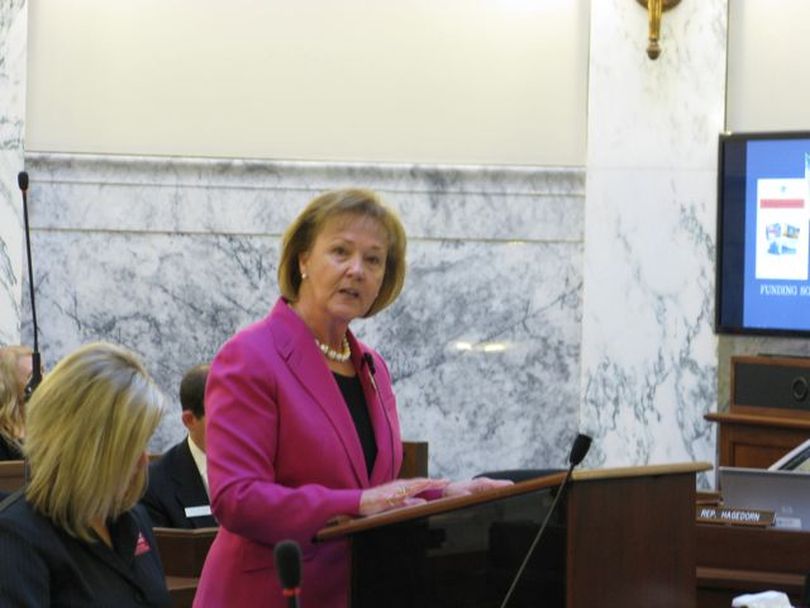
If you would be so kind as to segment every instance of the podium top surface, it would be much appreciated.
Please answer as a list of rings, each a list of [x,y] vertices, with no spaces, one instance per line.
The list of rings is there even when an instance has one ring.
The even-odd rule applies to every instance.
[[[575,470],[572,476],[573,480],[578,481],[618,478],[628,478],[690,473],[697,473],[712,469],[713,465],[708,462],[697,461],[692,462],[640,466],[634,466],[610,468]]]
[[[346,536],[387,525],[395,524],[456,510],[475,505],[520,495],[560,485],[565,477],[565,473],[562,472],[517,483],[511,486],[493,489],[473,495],[438,499],[424,504],[401,508],[366,517],[347,519],[321,529],[315,537],[320,541],[325,541]],[[712,464],[705,462],[680,463],[644,466],[637,466],[574,471],[572,478],[573,483],[602,480],[635,478],[698,473],[712,468]]]

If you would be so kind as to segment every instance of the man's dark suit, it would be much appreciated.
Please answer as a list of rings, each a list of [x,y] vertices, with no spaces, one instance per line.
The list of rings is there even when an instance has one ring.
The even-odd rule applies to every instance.
[[[186,438],[168,451],[157,461],[150,464],[148,489],[141,502],[147,509],[154,526],[186,529],[217,526],[217,522],[212,515],[193,517],[186,517],[186,507],[210,506],[209,498],[192,455]]]

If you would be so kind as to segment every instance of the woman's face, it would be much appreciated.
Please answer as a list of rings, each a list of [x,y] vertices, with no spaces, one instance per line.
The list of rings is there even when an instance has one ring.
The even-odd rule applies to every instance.
[[[377,297],[385,274],[388,243],[384,229],[378,221],[371,218],[347,214],[328,220],[317,236],[310,250],[302,254],[299,259],[299,270],[308,277],[302,281],[299,291],[299,302],[301,306],[332,319],[347,323],[367,312]]]

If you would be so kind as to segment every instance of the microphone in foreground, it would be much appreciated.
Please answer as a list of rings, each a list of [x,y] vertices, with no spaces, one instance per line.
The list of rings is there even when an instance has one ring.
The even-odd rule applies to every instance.
[[[592,441],[590,436],[582,434],[578,434],[572,446],[569,456],[569,467],[554,499],[539,530],[534,539],[518,571],[509,588],[500,608],[505,608],[515,589],[520,578],[547,526],[551,516],[555,510],[556,506],[566,489],[572,474],[574,468],[581,463],[589,451]]]
[[[288,599],[288,604],[289,608],[297,608],[300,606],[299,602],[301,570],[301,555],[300,548],[297,542],[291,540],[287,540],[278,543],[274,549],[274,558],[276,569],[282,588],[283,595]]]
[[[30,240],[30,232],[28,216],[27,191],[29,184],[29,177],[26,171],[22,171],[18,173],[18,183],[22,196],[28,270],[30,301],[31,300],[33,331],[32,375],[25,387],[24,391],[24,395],[26,402],[30,397],[42,380],[42,374],[41,359],[38,347],[38,330],[35,301],[34,288],[34,281]]]

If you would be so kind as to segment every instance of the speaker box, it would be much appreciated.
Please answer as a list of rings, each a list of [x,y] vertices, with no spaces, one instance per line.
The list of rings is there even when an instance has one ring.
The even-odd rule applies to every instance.
[[[777,410],[788,410],[794,413],[806,413],[810,416],[810,358],[767,356],[740,356],[731,358],[731,409],[742,410],[749,408],[765,408]],[[776,416],[780,412],[773,412]]]

